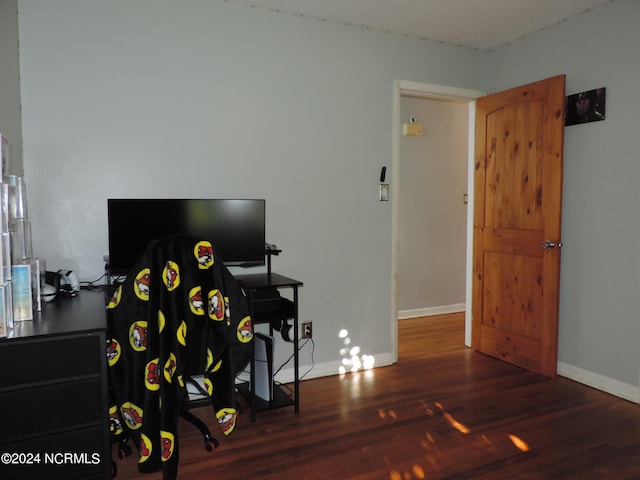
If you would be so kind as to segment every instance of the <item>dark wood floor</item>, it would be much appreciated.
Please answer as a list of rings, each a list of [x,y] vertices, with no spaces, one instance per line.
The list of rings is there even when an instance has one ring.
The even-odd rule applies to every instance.
[[[214,424],[213,430],[222,444],[212,453],[207,453],[196,430],[184,422],[180,424],[180,479],[372,479],[401,480],[424,479],[616,479],[640,479],[640,406],[563,378],[549,379],[463,348],[463,319],[462,314],[400,321],[399,364],[370,371],[303,381],[301,387],[301,412],[297,415],[289,408],[259,413],[256,423],[251,424],[248,414],[242,415],[233,435],[225,439]],[[161,478],[160,474],[137,474],[135,455],[118,462],[119,479],[143,478],[151,480]],[[193,411],[213,424],[213,411],[200,407]]]

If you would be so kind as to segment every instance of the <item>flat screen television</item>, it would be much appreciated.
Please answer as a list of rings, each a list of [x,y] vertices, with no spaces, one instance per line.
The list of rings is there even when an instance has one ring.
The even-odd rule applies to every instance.
[[[203,236],[212,242],[223,262],[228,266],[256,266],[265,264],[265,200],[261,199],[108,199],[108,231],[109,253],[108,270],[113,276],[128,273],[151,240],[179,234]]]

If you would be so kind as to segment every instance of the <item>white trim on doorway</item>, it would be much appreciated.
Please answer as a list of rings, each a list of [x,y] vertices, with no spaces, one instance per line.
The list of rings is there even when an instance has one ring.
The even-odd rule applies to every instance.
[[[398,203],[401,122],[400,117],[400,100],[403,95],[465,103],[469,103],[468,174],[468,211],[473,212],[474,133],[475,129],[475,99],[485,95],[484,91],[473,90],[408,81],[398,80],[394,81],[392,147],[391,189],[392,213],[392,268],[391,333],[393,349],[393,363],[398,361],[398,318],[399,320],[397,289],[398,288],[397,275],[398,256],[399,252],[398,227],[399,208]],[[467,235],[466,290],[465,309],[467,313],[465,317],[465,345],[470,346],[471,342],[471,290],[473,217],[471,213],[467,220]]]

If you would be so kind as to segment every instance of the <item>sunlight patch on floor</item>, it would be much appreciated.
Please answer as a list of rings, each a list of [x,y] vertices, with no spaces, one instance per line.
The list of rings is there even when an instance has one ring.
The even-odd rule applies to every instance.
[[[439,433],[433,434],[428,430],[419,441],[420,446],[426,453],[422,463],[415,463],[409,468],[402,469],[394,468],[392,460],[385,456],[385,461],[389,470],[389,480],[419,480],[429,478],[429,471],[434,471],[438,469],[442,460],[442,452],[437,443],[438,436],[442,436],[442,422],[437,422],[432,430]],[[468,448],[479,448],[490,452],[494,445],[492,441],[483,433],[472,435],[472,430],[454,417],[440,402],[434,402],[432,407],[422,399],[420,403],[430,422],[443,419],[450,428],[461,435],[460,439],[469,438],[465,443],[470,442]],[[530,450],[529,445],[521,438],[513,434],[509,434],[496,441],[509,441],[521,452],[526,452]],[[387,408],[381,408],[377,410],[378,417],[384,421],[391,422],[398,420],[399,416],[394,409]]]
[[[340,354],[342,358],[340,367],[339,368],[339,374],[344,374],[348,372],[356,372],[362,370],[369,370],[373,369],[375,362],[375,358],[373,355],[361,354],[361,348],[358,346],[351,346],[351,339],[347,330],[343,329],[339,331],[338,336],[343,342],[343,346],[340,350]]]

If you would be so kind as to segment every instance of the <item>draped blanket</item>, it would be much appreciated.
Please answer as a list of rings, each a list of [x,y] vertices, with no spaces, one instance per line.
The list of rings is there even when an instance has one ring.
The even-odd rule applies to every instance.
[[[241,288],[219,258],[212,243],[203,238],[187,236],[175,236],[151,242],[123,283],[116,290],[107,307],[108,376],[111,397],[109,414],[112,436],[126,435],[132,439],[140,454],[138,469],[143,472],[163,471],[164,480],[176,478],[179,460],[178,449],[177,421],[186,396],[185,382],[190,376],[203,375],[207,392],[211,398],[216,418],[225,436],[233,432],[237,414],[235,403],[235,376],[249,361],[253,331],[247,301]]]

